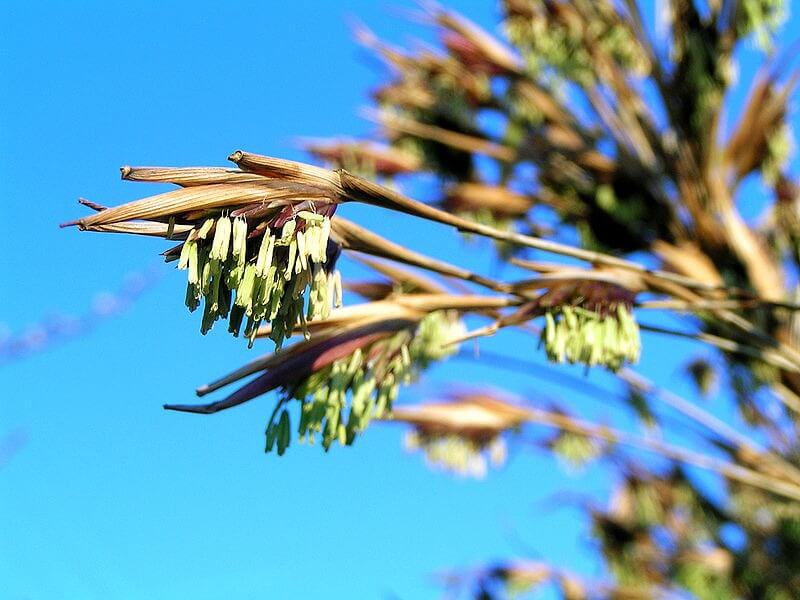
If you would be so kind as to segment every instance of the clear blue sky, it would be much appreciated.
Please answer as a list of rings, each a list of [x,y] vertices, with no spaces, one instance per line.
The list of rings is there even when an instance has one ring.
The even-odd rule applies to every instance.
[[[606,469],[595,466],[579,477],[571,476],[545,457],[519,448],[508,466],[479,483],[430,472],[418,457],[402,452],[399,429],[376,426],[352,449],[295,447],[282,459],[262,453],[264,424],[273,404],[269,397],[212,417],[163,412],[161,403],[191,401],[194,387],[235,367],[255,353],[219,330],[201,338],[198,318],[183,308],[184,277],[157,261],[163,242],[57,229],[57,224],[87,212],[75,202],[80,195],[107,205],[124,202],[158,189],[119,181],[117,168],[122,164],[219,165],[234,148],[301,159],[293,138],[369,132],[357,113],[378,73],[352,41],[345,17],[354,14],[393,40],[402,41],[421,30],[395,19],[392,7],[369,0],[339,2],[139,3],[3,3],[0,10],[0,194],[4,232],[0,246],[0,322],[15,334],[55,313],[84,314],[100,292],[120,287],[129,274],[153,269],[164,277],[125,312],[72,341],[0,366],[0,437],[12,432],[28,441],[0,469],[0,599],[79,598],[428,598],[440,593],[430,576],[437,571],[513,556],[544,558],[592,577],[600,575],[588,538],[588,528],[568,502],[545,502],[555,492],[568,488],[604,503],[611,485]],[[500,377],[505,386],[541,403],[557,394],[553,384],[452,360],[401,397],[412,402],[447,390],[447,382],[481,384]],[[390,226],[375,211],[346,209],[345,213],[401,242],[411,239],[424,251],[465,261],[457,235],[394,216]],[[664,379],[676,375],[663,353],[688,352],[688,346],[655,341],[646,351],[643,370]],[[495,21],[493,2],[451,2],[489,28]],[[511,337],[485,345],[540,360],[530,339]],[[599,418],[613,418],[609,402],[573,395],[573,406]],[[489,259],[472,257],[467,266],[486,266]]]

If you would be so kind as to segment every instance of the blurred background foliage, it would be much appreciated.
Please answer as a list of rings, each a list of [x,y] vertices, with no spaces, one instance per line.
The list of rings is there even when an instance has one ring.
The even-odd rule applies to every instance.
[[[666,0],[653,6],[628,1],[503,0],[497,33],[485,31],[458,14],[430,3],[416,18],[436,30],[439,43],[400,48],[381,41],[365,27],[358,29],[359,40],[385,64],[385,82],[371,92],[375,107],[365,113],[381,127],[374,141],[313,141],[307,149],[325,163],[393,181],[430,172],[438,183],[439,207],[482,224],[558,240],[575,240],[583,248],[634,257],[644,264],[738,291],[739,296],[779,302],[797,298],[800,189],[791,165],[794,143],[788,117],[796,84],[795,45],[778,46],[775,35],[791,6],[779,0]],[[565,598],[766,598],[780,600],[800,597],[800,503],[726,477],[725,495],[713,498],[674,460],[652,467],[624,450],[617,440],[580,425],[559,405],[550,417],[559,433],[536,442],[574,468],[594,460],[610,460],[620,472],[617,488],[607,506],[586,505],[598,549],[609,568],[606,581],[583,581],[548,562],[511,561],[445,577],[452,592],[478,598],[505,598],[549,586]],[[627,369],[617,372],[628,390],[626,402],[644,430],[658,440],[662,429],[688,426],[664,422],[651,407],[666,400],[696,426],[706,453],[798,485],[800,382],[796,369],[768,363],[760,352],[729,352],[717,345],[717,351],[681,361],[700,394],[716,394],[728,387],[749,430],[741,435],[705,414],[703,407],[683,400]],[[503,459],[497,444],[515,434],[531,415],[512,415],[499,392],[486,392],[396,411],[395,418],[415,425],[408,446],[424,451],[432,464],[474,474]],[[726,316],[715,310],[698,310],[703,301],[723,294],[686,292],[661,281],[647,286],[696,307],[680,319],[695,331],[751,343],[762,334],[796,354],[800,340],[794,311],[742,303]],[[731,90],[742,84],[736,57],[742,44],[759,49],[764,59],[741,106],[729,106]],[[482,428],[457,412],[477,407],[500,420]],[[525,249],[502,241],[497,243],[498,261],[515,261]],[[753,326],[747,334],[732,323],[741,318]],[[760,179],[759,199],[745,183]]]

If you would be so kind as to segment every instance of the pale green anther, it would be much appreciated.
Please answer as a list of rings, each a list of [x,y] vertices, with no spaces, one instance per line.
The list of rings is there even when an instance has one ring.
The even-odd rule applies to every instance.
[[[401,358],[403,367],[407,367],[411,365],[411,358],[409,352],[408,346],[404,344],[400,347],[401,353]]]
[[[210,258],[225,262],[229,253],[231,238],[231,221],[229,217],[221,217],[217,222],[215,233],[210,254]]]
[[[220,276],[217,281],[219,289],[218,299],[217,318],[227,318],[231,308],[231,300],[232,294],[229,288],[224,285],[222,276]]]
[[[359,425],[363,411],[363,405],[358,405],[352,404],[348,417],[346,425],[347,433],[347,445],[351,444],[359,431]]]
[[[602,342],[605,347],[610,347],[614,342],[613,335],[614,337],[614,332],[613,327],[608,319],[603,321],[602,338]]]
[[[262,269],[262,277],[265,269],[267,269],[267,273],[272,272],[274,258],[274,254],[276,242],[276,237],[270,234],[267,248],[266,255],[264,258],[264,266]]]
[[[270,422],[266,430],[266,437],[265,452],[272,452],[277,436],[278,429],[276,425],[272,422]]]
[[[260,283],[258,297],[258,302],[266,308],[269,305],[272,293],[275,285],[274,278],[274,270],[271,265],[265,276],[261,278],[256,278]]]
[[[301,399],[300,417],[298,427],[298,434],[304,437],[308,426],[308,420],[310,413],[310,402],[306,402]]]
[[[189,257],[192,245],[196,245],[196,242],[188,240],[182,244],[181,250],[177,268],[180,270],[184,270],[188,268],[189,264]]]
[[[244,275],[241,282],[237,288],[236,305],[243,307],[249,314],[252,301],[252,296],[255,279],[255,269],[252,264],[247,264],[244,271]]]
[[[203,295],[209,294],[209,289],[210,283],[212,276],[212,260],[205,260],[202,267],[201,280],[201,285],[200,285]]]
[[[608,337],[609,341],[608,346],[617,353],[621,343],[619,322],[613,318],[605,318],[606,324],[608,331]]]
[[[185,298],[185,303],[190,312],[194,312],[199,305],[199,291],[196,285],[188,282]]]
[[[333,432],[330,426],[330,420],[327,420],[322,435],[323,436],[322,445],[323,449],[327,452],[332,444],[333,438]]]
[[[602,363],[603,345],[602,341],[604,336],[603,328],[604,330],[604,325],[601,321],[599,324],[600,331],[599,331],[596,339],[591,347],[589,363],[592,366]]]
[[[233,222],[232,228],[233,230],[233,241],[232,252],[238,265],[243,265],[246,259],[247,241],[247,224],[245,218],[237,217]]]
[[[307,222],[311,223],[312,222],[322,222],[325,218],[324,216],[317,213],[312,212],[303,210],[298,212],[295,216],[303,219]]]
[[[394,384],[389,391],[388,399],[389,405],[388,407],[390,411],[392,405],[397,398],[399,393],[399,384]]]
[[[338,439],[339,443],[343,446],[347,445],[347,431],[344,423],[340,422],[337,429]]]
[[[328,301],[326,287],[323,287],[320,292],[320,296],[318,299],[318,307],[316,310],[317,318],[321,319],[325,319],[329,317],[331,308],[330,304]],[[325,286],[328,285],[324,283],[321,285]]]
[[[382,417],[390,410],[391,404],[390,396],[392,390],[396,384],[394,383],[390,384],[382,383],[379,391],[375,409],[375,416]]]
[[[327,218],[320,227],[316,228],[315,255],[314,261],[321,265],[325,263],[327,259],[327,239],[326,228],[329,232],[329,221]]]
[[[302,231],[298,231],[296,235],[297,249],[297,272],[308,269],[308,264],[306,254],[306,234]]]
[[[274,244],[274,237],[268,234],[268,231],[262,238],[255,264],[255,272],[257,277],[263,277],[265,271],[269,266],[271,262],[272,248]],[[270,259],[268,262],[268,255]]]
[[[552,347],[554,343],[555,339],[556,329],[556,324],[553,316],[551,312],[547,311],[545,314],[545,343],[548,348]]]
[[[242,280],[244,273],[244,263],[240,264],[237,264],[229,268],[226,273],[226,283],[231,290],[237,289]]]
[[[201,322],[201,326],[200,331],[202,335],[206,335],[211,329],[216,318],[215,314],[207,297],[205,304]]]
[[[327,259],[327,245],[330,234],[331,222],[329,218],[325,218],[322,223],[320,236],[319,239],[319,253],[317,262],[324,263]]]
[[[343,391],[346,385],[345,379],[346,373],[346,366],[342,360],[337,360],[332,367],[332,375],[329,383],[329,387],[333,395],[337,395],[342,391]]]
[[[275,282],[270,302],[269,313],[269,320],[274,320],[277,315],[280,308],[280,304],[283,296],[285,281],[282,277],[278,277]]]
[[[334,404],[336,403],[331,403],[327,412],[327,422],[326,431],[331,438],[336,431],[339,423],[339,412],[338,408]]]
[[[318,263],[319,249],[319,238],[321,227],[317,226],[307,227],[305,231],[305,242],[306,254],[310,263]]]
[[[329,310],[329,304],[327,301],[327,276],[319,266],[314,266],[313,275],[309,297],[308,315],[309,319],[325,318]]]
[[[281,245],[288,245],[293,237],[294,232],[296,228],[296,223],[293,219],[285,223],[282,229],[281,240],[280,238]]]
[[[290,429],[290,425],[288,412],[284,410],[281,415],[278,425],[278,448],[277,446],[278,455],[282,455],[288,447],[290,443],[290,438],[291,434]]]
[[[341,276],[338,270],[337,270],[332,273],[331,277],[333,278],[332,285],[332,299],[331,303],[337,308],[342,307],[342,285]]]
[[[235,217],[232,222],[232,254],[236,257],[243,253],[242,239],[246,237],[247,229],[246,223],[242,217]]]
[[[189,248],[188,265],[188,280],[190,284],[198,285],[200,281],[199,256],[198,255],[199,252],[197,243],[191,243]]]
[[[261,305],[265,318],[269,312],[269,308],[272,301],[272,297],[275,293],[275,288],[276,284],[275,277],[275,265],[270,265],[266,275],[260,279],[261,283],[258,300]]]
[[[263,291],[263,280],[257,276],[253,278],[252,288],[250,292],[250,300],[247,314],[254,319],[260,319],[264,318],[264,309],[261,302],[261,295]]]
[[[564,318],[568,328],[574,330],[578,325],[577,317],[574,310],[571,306],[564,306],[562,310]]]
[[[359,397],[364,406],[359,423],[359,430],[363,431],[371,419],[375,404],[373,394],[376,388],[376,381],[373,375],[371,373],[364,381],[359,390]]]
[[[219,309],[219,295],[220,279],[219,275],[215,275],[209,285],[209,290],[207,296],[206,301],[210,307],[210,311],[216,315]],[[210,262],[216,262],[215,260]]]
[[[197,236],[200,239],[205,239],[208,234],[215,223],[214,219],[207,219],[198,231]]]
[[[303,294],[305,286],[305,283],[302,276],[295,276],[294,278],[285,283],[285,291],[284,293],[287,299],[293,302],[300,298]]]
[[[223,263],[216,259],[209,260],[211,267],[211,276],[218,279],[221,278],[222,274]]]
[[[351,356],[351,357],[346,368],[346,374],[349,384],[351,384],[361,366],[363,354],[362,350],[359,347]]]
[[[599,323],[598,319],[594,318],[590,318],[585,321],[581,328],[582,339],[582,343],[588,346],[597,345],[597,326]]]
[[[245,337],[248,341],[248,348],[252,348],[254,344],[255,338],[259,327],[261,323],[261,319],[253,319],[252,317],[248,317],[248,321],[245,330]]]
[[[235,305],[231,307],[230,312],[228,331],[238,338],[240,331],[243,318],[245,313],[244,309],[240,306]]]
[[[272,287],[276,284],[276,280],[278,271],[278,266],[274,263],[269,266],[266,274],[265,279],[270,282]]]
[[[375,414],[376,400],[374,393],[376,385],[373,379],[369,392],[367,395],[367,400],[366,407],[363,414],[363,418],[360,424],[360,430],[363,431],[367,426]]]
[[[289,247],[287,263],[285,268],[284,277],[287,281],[291,279],[293,273],[293,269],[297,251],[297,241],[293,237],[289,243]]]
[[[558,362],[564,363],[566,357],[566,348],[569,337],[568,325],[567,324],[566,319],[562,318],[559,322],[559,326],[558,333],[555,344],[557,358]]]

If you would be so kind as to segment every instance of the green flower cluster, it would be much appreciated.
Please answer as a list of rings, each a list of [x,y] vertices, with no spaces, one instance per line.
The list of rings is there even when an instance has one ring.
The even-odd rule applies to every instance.
[[[763,50],[770,50],[772,45],[771,36],[785,21],[787,13],[787,8],[785,0],[742,0],[739,4],[736,16],[736,23],[737,35],[744,37],[754,31],[757,44]]]
[[[484,478],[490,466],[501,466],[505,461],[507,453],[505,442],[499,436],[486,443],[456,435],[431,435],[416,431],[412,431],[405,437],[404,444],[407,450],[420,450],[424,453],[426,462],[431,466],[465,477]]]
[[[238,336],[246,316],[244,333],[251,345],[261,323],[265,321],[272,323],[270,336],[278,347],[292,334],[298,322],[326,317],[334,300],[340,304],[341,285],[337,274],[329,275],[325,268],[330,225],[328,217],[309,211],[301,211],[284,223],[279,232],[267,226],[259,241],[253,241],[245,218],[223,216],[216,219],[208,219],[199,227],[191,230],[181,249],[178,268],[188,271],[186,304],[190,311],[197,310],[201,300],[205,300],[201,331],[206,334],[219,318],[228,318],[230,332]]]
[[[595,440],[581,434],[566,431],[560,433],[550,444],[551,448],[557,457],[561,459],[566,466],[573,470],[579,470],[598,457],[602,452],[602,446]]]
[[[528,71],[537,76],[550,69],[560,76],[573,80],[582,85],[590,85],[596,79],[596,64],[588,49],[588,42],[596,45],[621,66],[642,77],[649,73],[650,65],[629,27],[621,22],[610,8],[598,3],[596,17],[586,29],[581,20],[572,10],[552,10],[544,0],[535,0],[527,13],[511,11],[504,24],[507,35],[514,45],[521,49]]]
[[[590,366],[602,365],[612,371],[617,371],[626,363],[634,363],[638,361],[641,347],[638,324],[624,304],[619,303],[604,315],[581,307],[565,305],[545,311],[545,326],[541,335],[541,341],[544,345],[549,360],[558,363],[580,363]]]
[[[297,384],[284,390],[285,396],[278,404],[266,431],[266,451],[270,453],[275,447],[280,455],[286,450],[290,436],[289,413],[285,406],[292,399],[300,401],[300,415],[297,431],[300,440],[314,444],[316,433],[321,435],[323,449],[328,450],[335,440],[342,445],[351,445],[357,436],[365,430],[371,419],[388,415],[398,394],[400,385],[408,384],[433,361],[442,359],[458,350],[456,345],[443,346],[443,342],[463,333],[463,326],[458,318],[445,311],[436,311],[424,317],[415,330],[404,330],[377,341],[317,371]],[[277,421],[277,411],[284,407]]]

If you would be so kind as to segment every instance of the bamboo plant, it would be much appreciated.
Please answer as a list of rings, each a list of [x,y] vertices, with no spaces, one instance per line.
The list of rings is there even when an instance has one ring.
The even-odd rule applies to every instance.
[[[111,208],[83,200],[94,213],[70,223],[82,230],[155,236],[172,241],[163,257],[187,272],[186,305],[192,312],[202,306],[201,333],[222,319],[252,346],[272,345],[273,351],[197,390],[200,397],[233,386],[227,394],[207,404],[167,404],[169,410],[211,414],[273,393],[264,446],[282,455],[296,440],[350,446],[373,422],[406,424],[408,449],[424,452],[429,464],[465,475],[481,475],[504,460],[508,443],[551,451],[572,466],[605,459],[617,467],[620,482],[607,507],[585,507],[607,569],[603,581],[586,581],[548,562],[514,561],[443,575],[444,585],[475,598],[498,598],[550,585],[565,598],[800,598],[800,349],[796,284],[800,269],[800,184],[792,176],[789,112],[797,76],[773,36],[788,8],[781,0],[664,0],[656,32],[635,0],[503,0],[497,35],[457,13],[427,2],[417,16],[439,41],[405,50],[386,43],[362,26],[357,39],[385,65],[384,83],[373,91],[367,116],[379,127],[374,139],[306,140],[313,165],[236,150],[229,158],[234,167],[122,167],[125,180],[175,184],[175,190]],[[497,390],[461,392],[420,404],[402,404],[403,391],[433,363],[458,354],[461,343],[513,330],[530,335],[529,353],[540,352],[553,364],[545,376],[571,387],[593,385],[561,371],[563,362],[606,371],[619,385],[618,399],[636,417],[643,431],[584,419],[566,402],[547,408]],[[367,204],[397,219],[402,214],[494,244],[469,248],[493,253],[512,275],[499,279],[401,245],[344,218],[351,203]],[[735,429],[698,403],[662,387],[635,370],[645,337],[674,336],[693,339],[709,348],[684,366],[700,395],[729,389],[748,430]],[[763,52],[763,64],[730,126],[725,121],[737,83],[737,51],[747,43]],[[759,220],[742,216],[745,182],[754,177],[767,192]],[[710,499],[687,466],[715,473],[725,485],[725,500]],[[435,176],[437,199],[422,203],[403,192],[420,175]],[[339,260],[355,260],[373,271],[375,280],[343,282],[336,268]],[[530,376],[537,367],[524,358],[486,354],[477,359]],[[667,442],[658,432],[669,427],[668,413],[695,443]],[[667,327],[647,317],[668,310],[680,326]],[[745,542],[732,544],[724,532],[735,525]],[[641,451],[662,457],[663,461],[639,461]]]

